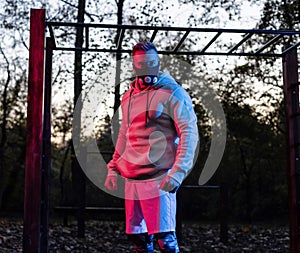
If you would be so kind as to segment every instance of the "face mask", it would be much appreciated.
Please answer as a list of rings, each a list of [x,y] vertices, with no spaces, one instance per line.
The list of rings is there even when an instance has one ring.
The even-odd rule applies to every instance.
[[[134,67],[134,68],[136,72],[137,77],[146,85],[151,85],[155,84],[158,80],[159,65],[158,65],[154,67],[144,67],[139,69],[139,68]]]

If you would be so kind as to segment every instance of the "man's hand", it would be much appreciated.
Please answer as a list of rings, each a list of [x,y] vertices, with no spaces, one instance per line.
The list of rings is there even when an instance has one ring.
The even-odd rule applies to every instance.
[[[173,193],[176,192],[180,185],[180,183],[176,181],[176,180],[171,177],[167,175],[168,176],[165,176],[162,180],[160,184],[160,187],[159,188],[164,191]]]
[[[118,186],[117,188],[117,176],[113,175],[109,176],[108,175],[105,181],[104,185],[109,191],[113,191],[117,190]]]

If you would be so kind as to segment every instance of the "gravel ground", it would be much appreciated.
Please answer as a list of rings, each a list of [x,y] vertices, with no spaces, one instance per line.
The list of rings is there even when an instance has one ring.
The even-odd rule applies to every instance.
[[[247,252],[257,252],[261,253],[268,252],[281,252],[279,253],[289,252],[289,234],[288,227],[279,226],[257,225],[252,225],[248,227],[241,225],[230,226],[228,235],[229,239],[227,244],[221,243],[219,239],[219,230],[218,225],[207,225],[191,223],[183,223],[183,237],[180,246],[181,252],[193,252],[197,253],[214,252],[234,252],[238,253]],[[77,227],[75,222],[70,222],[69,226],[64,226],[59,222],[53,222],[50,224],[49,237],[49,252],[62,253],[70,252],[79,253],[95,253],[117,253],[134,252],[132,245],[127,241],[127,237],[124,233],[124,222],[100,221],[95,221],[91,220],[86,222],[86,235],[84,239],[76,237]],[[0,218],[0,253],[13,253],[22,252],[22,221],[13,219],[8,219]]]

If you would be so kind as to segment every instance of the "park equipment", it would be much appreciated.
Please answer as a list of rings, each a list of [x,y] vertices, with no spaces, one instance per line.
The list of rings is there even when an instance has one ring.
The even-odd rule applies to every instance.
[[[278,30],[221,29],[201,28],[167,27],[124,25],[52,22],[45,21],[45,9],[35,9],[31,11],[30,28],[30,37],[28,91],[26,162],[25,184],[23,249],[24,253],[48,252],[48,237],[49,195],[50,149],[50,119],[52,54],[54,50],[107,52],[119,54],[130,53],[130,49],[124,49],[122,45],[125,31],[130,30],[142,30],[153,31],[149,41],[154,41],[158,32],[162,31],[183,32],[182,38],[174,48],[158,50],[158,54],[189,55],[249,56],[258,57],[277,57],[282,58],[283,74],[283,86],[286,110],[287,128],[286,134],[287,146],[287,168],[289,199],[290,235],[291,252],[300,252],[300,149],[299,122],[300,118],[297,49],[300,44],[299,37],[300,31]],[[55,28],[64,26],[84,29],[85,45],[78,47],[61,47],[56,45]],[[117,40],[115,47],[93,48],[89,45],[89,28],[98,29],[115,29],[117,34]],[[213,38],[200,50],[180,51],[180,47],[189,35],[194,32],[214,34]],[[209,51],[210,47],[223,34],[240,34],[244,37],[229,50]],[[272,37],[269,41],[256,50],[252,51],[238,51],[254,35],[261,36],[266,34]],[[294,37],[297,42],[291,45],[282,43],[284,37]],[[266,51],[275,45],[279,45],[283,50],[279,53]],[[45,31],[47,27],[51,36],[46,38],[46,58],[44,63]]]

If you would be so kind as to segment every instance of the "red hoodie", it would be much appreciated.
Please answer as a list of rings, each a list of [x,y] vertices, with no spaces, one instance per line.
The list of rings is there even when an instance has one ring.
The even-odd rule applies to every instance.
[[[192,168],[196,149],[198,142],[198,136],[197,119],[193,109],[192,102],[186,91],[167,73],[163,73],[156,84],[140,91],[136,85],[136,79],[131,83],[131,87],[123,96],[121,105],[122,111],[122,121],[114,154],[112,159],[108,165],[109,175],[117,173],[126,178],[139,179],[145,179],[154,177],[166,172],[177,181],[181,183]]]

